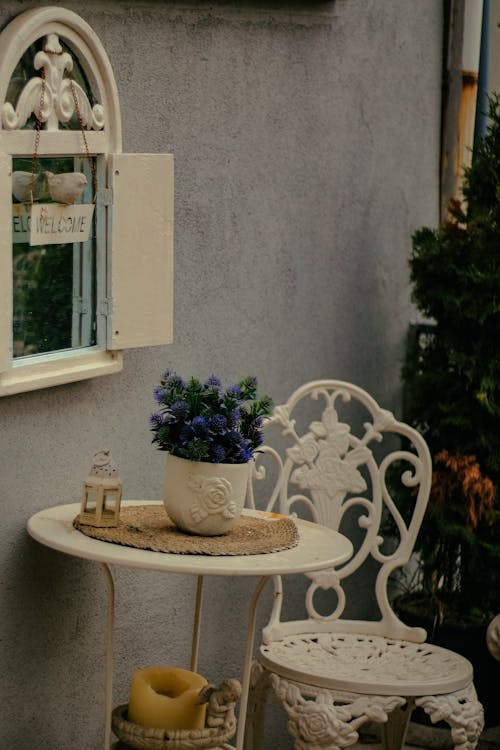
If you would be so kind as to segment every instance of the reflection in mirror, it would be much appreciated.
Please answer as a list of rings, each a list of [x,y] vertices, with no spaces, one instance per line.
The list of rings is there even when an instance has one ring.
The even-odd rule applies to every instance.
[[[29,245],[30,207],[29,199],[23,193],[23,172],[30,178],[33,162],[32,158],[13,158],[13,165],[13,200],[13,357],[18,358],[75,348],[88,347],[96,344],[96,262],[95,217],[87,240],[62,244]],[[86,175],[87,184],[77,202],[91,204],[93,200],[92,176],[87,157],[39,157],[33,189],[33,198],[48,205],[52,201],[48,188],[47,171],[58,175],[71,172],[81,172]]]

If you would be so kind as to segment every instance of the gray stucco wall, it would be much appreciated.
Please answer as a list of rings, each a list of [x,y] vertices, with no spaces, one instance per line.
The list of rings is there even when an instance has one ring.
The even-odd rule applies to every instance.
[[[105,46],[113,66],[121,99],[125,151],[166,151],[175,153],[175,341],[171,346],[126,352],[122,374],[0,399],[1,508],[0,671],[0,747],[21,750],[84,750],[102,746],[105,592],[98,567],[45,549],[28,539],[24,526],[29,515],[49,505],[77,500],[94,449],[110,447],[122,472],[126,498],[161,498],[164,457],[151,447],[148,422],[154,386],[165,367],[204,377],[214,371],[228,381],[252,372],[278,403],[305,380],[331,376],[352,380],[372,391],[386,407],[400,411],[399,369],[405,333],[411,316],[407,270],[411,232],[421,224],[437,224],[441,61],[441,3],[431,0],[337,0],[333,2],[95,2],[64,2],[91,24]],[[193,580],[117,571],[117,632],[114,705],[126,701],[131,672],[137,667],[160,663],[188,665]],[[212,680],[237,675],[242,653],[242,630],[250,582],[208,581],[200,671]],[[273,711],[268,746],[291,747],[282,718]],[[41,3],[11,1],[0,4],[0,26],[16,14]]]

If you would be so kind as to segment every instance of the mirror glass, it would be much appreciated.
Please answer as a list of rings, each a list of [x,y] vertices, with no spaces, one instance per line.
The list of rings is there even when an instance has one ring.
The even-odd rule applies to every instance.
[[[92,220],[89,236],[85,241],[60,244],[42,244],[30,245],[30,203],[25,193],[25,182],[30,180],[33,167],[33,158],[13,158],[13,357],[18,358],[62,350],[92,346],[96,344],[96,266],[95,215]],[[91,170],[87,157],[42,157],[37,160],[33,189],[34,202],[49,205],[54,202],[50,195],[48,174],[59,175],[82,171],[88,181],[76,203],[92,204],[93,190]]]
[[[92,204],[94,198],[92,173],[96,169],[95,159],[87,158],[82,140],[82,155],[55,157],[36,153],[13,158],[12,180],[13,288],[13,358],[18,358],[96,345],[96,265],[95,216],[88,221],[91,225],[88,239],[55,244],[41,238],[30,244],[31,204],[30,186],[34,204],[49,207],[51,203],[67,203],[56,195],[48,178],[72,173],[83,173],[86,178],[86,186],[76,199],[66,202],[80,204]],[[9,83],[6,99],[15,107],[23,89],[33,78],[42,74],[34,66],[35,54],[44,48],[43,36],[27,48],[17,64]],[[72,68],[64,73],[81,86],[92,106],[94,101],[91,89],[77,58],[63,40],[59,39],[62,51],[71,54]],[[58,124],[60,130],[81,130],[78,114],[74,112],[69,120]],[[33,131],[33,148],[36,152],[36,117],[32,113],[22,128]]]

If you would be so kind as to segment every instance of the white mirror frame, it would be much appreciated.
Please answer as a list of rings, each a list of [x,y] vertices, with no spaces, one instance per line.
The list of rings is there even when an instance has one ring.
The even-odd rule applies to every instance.
[[[110,62],[98,38],[89,25],[74,12],[59,7],[27,10],[14,20],[0,33],[0,396],[26,391],[117,372],[122,368],[122,349],[171,343],[173,328],[173,156],[168,154],[122,154],[121,118],[116,84]],[[12,107],[5,105],[8,86],[17,63],[30,45],[50,35],[55,35],[66,42],[82,67],[98,104],[98,120],[104,115],[104,126],[100,121],[85,132],[90,154],[100,156],[98,169],[106,188],[99,188],[97,209],[107,212],[97,239],[98,257],[104,244],[105,288],[104,310],[97,309],[97,314],[106,317],[105,333],[97,346],[14,359],[12,349],[13,292],[12,243],[12,157],[33,154],[34,133],[32,129],[21,130],[14,122]],[[46,128],[40,131],[39,156],[82,154],[82,132],[78,130],[58,130],[57,118],[53,115]],[[138,225],[149,226],[147,221],[139,222],[138,218],[154,217],[150,224],[154,229],[138,234]]]

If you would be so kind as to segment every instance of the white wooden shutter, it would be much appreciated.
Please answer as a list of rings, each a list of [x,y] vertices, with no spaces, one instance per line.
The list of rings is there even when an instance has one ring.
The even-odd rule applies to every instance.
[[[169,154],[116,154],[109,157],[108,183],[112,190],[112,206],[108,206],[108,253],[110,247],[110,298],[108,308],[107,349],[121,349],[171,343],[173,334],[173,156]]]
[[[0,225],[3,229],[0,233],[0,278],[2,285],[2,293],[0,293],[0,371],[4,371],[11,367],[12,347],[13,291],[13,281],[12,258],[13,251],[12,243],[12,159],[10,155],[0,154]]]

